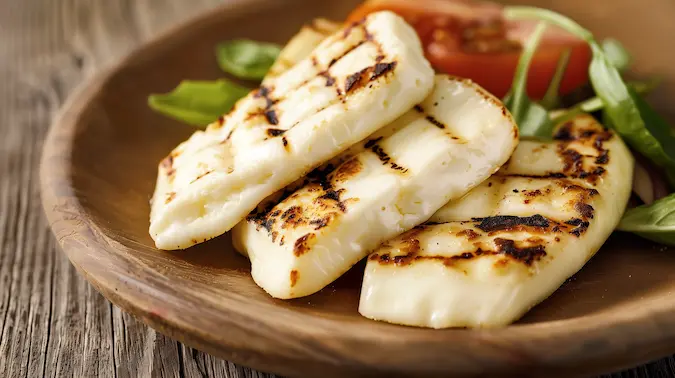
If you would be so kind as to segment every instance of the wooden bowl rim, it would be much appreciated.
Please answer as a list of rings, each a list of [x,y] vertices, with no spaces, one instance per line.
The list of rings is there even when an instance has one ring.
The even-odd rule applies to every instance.
[[[335,321],[304,313],[292,313],[298,320],[288,321],[289,317],[280,317],[285,329],[280,331],[290,336],[329,339],[337,357],[353,361],[357,365],[399,373],[420,371],[469,373],[482,371],[484,362],[476,358],[474,345],[489,347],[490,353],[501,355],[499,359],[492,357],[490,371],[530,368],[556,369],[559,375],[574,371],[569,365],[586,366],[586,372],[599,373],[612,369],[632,366],[674,352],[675,346],[675,300],[664,294],[650,299],[631,314],[624,312],[594,314],[576,318],[529,324],[517,324],[501,329],[477,330],[429,330],[401,326],[400,331],[392,336],[391,328],[379,329],[375,323],[372,331],[364,333],[362,327],[345,322],[337,327],[322,327]],[[117,250],[134,251],[108,236],[91,218],[79,200],[72,182],[72,156],[74,137],[82,126],[81,118],[96,101],[101,93],[123,68],[152,56],[170,41],[185,32],[195,32],[204,23],[224,22],[229,18],[239,17],[269,4],[270,0],[237,0],[226,3],[172,27],[147,43],[142,44],[116,64],[79,86],[56,115],[44,144],[40,172],[42,202],[50,226],[60,246],[75,267],[100,293],[114,304],[137,317],[153,328],[183,342],[237,363],[284,374],[292,371],[283,366],[288,363],[305,361],[306,356],[298,356],[298,361],[265,362],[278,359],[267,351],[263,356],[256,347],[248,347],[236,341],[220,338],[214,333],[196,328],[181,317],[181,308],[176,308],[164,314],[156,314],[150,304],[160,299],[150,291],[145,291],[141,302],[136,291],[110,285],[116,277],[103,278],[89,274],[85,266],[102,266],[106,263],[80,251],[72,245],[89,242],[100,258],[115,258]],[[420,361],[411,359],[405,354],[391,358],[391,354],[410,348],[425,348],[430,360]],[[243,313],[230,305],[231,313],[222,315],[224,319],[232,315],[264,324],[265,320],[252,313]],[[577,342],[603,346],[584,357],[574,350]],[[466,354],[445,355],[445,347],[458,343],[466,346]],[[358,344],[363,351],[370,350],[366,360],[357,361],[358,352],[343,353]],[[557,351],[554,356],[518,355],[519,351]],[[435,365],[431,367],[419,366],[432,360]],[[68,203],[69,211],[64,210],[64,203]],[[662,329],[673,329],[664,335]],[[168,308],[174,305],[162,301]],[[279,322],[268,326],[279,327]],[[94,241],[97,237],[106,242]]]

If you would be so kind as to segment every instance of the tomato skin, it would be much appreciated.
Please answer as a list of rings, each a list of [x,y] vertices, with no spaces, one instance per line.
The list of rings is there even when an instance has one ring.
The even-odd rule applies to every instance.
[[[390,10],[400,15],[415,28],[423,44],[427,58],[437,71],[471,79],[498,97],[503,97],[510,88],[523,45],[535,27],[532,22],[508,22],[503,19],[502,6],[488,2],[465,0],[369,0],[351,13],[347,21],[359,20],[370,13],[382,10]],[[527,91],[532,98],[539,99],[544,95],[554,74],[559,60],[564,51],[569,49],[571,53],[569,62],[561,83],[560,93],[564,95],[588,82],[588,67],[591,57],[591,50],[585,42],[556,28],[549,27],[545,33],[532,61],[528,73]],[[479,35],[490,34],[484,39],[473,40],[466,34],[477,30]],[[439,32],[444,36],[440,39],[436,38]],[[475,46],[483,47],[476,50]]]
[[[449,51],[430,44],[426,50],[426,56],[436,71],[452,74],[457,76],[470,78],[496,96],[502,99],[510,88],[519,58],[519,53],[482,54],[470,54],[459,51]],[[591,57],[591,52],[587,45],[581,44],[573,47],[563,46],[547,46],[538,50],[528,72],[527,90],[530,97],[538,99],[543,97],[555,72],[560,57],[567,48],[571,48],[571,56],[559,90],[562,95],[567,94],[588,82],[588,67]]]

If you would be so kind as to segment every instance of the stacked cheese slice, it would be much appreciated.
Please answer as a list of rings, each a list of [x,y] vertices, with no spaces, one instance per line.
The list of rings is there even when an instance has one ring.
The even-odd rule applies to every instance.
[[[367,317],[396,323],[428,327],[495,326],[510,323],[547,296],[591,257],[611,232],[625,206],[630,188],[630,172],[616,173],[623,168],[632,169],[632,159],[620,139],[587,117],[562,126],[554,143],[522,142],[518,148],[518,130],[504,104],[468,80],[433,74],[414,31],[402,19],[390,12],[377,12],[354,24],[342,26],[326,20],[315,20],[288,43],[260,88],[239,102],[230,114],[177,147],[161,164],[152,208],[150,232],[160,249],[183,249],[231,230],[235,248],[251,259],[253,280],[273,297],[288,299],[309,295],[322,289],[369,254],[359,312]]]

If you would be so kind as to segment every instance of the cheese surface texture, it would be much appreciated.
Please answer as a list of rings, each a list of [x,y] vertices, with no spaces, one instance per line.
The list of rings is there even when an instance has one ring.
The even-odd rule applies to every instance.
[[[381,243],[424,222],[448,201],[462,196],[498,170],[511,154],[518,142],[517,128],[508,112],[499,101],[470,81],[438,75],[432,94],[400,118],[309,175],[300,188],[292,188],[252,214],[232,232],[234,247],[250,257],[254,281],[273,297],[286,299],[309,295],[318,291],[339,277]]]
[[[521,141],[508,163],[496,174],[462,198],[449,203],[437,212],[427,223],[383,244],[368,259],[361,294],[359,312],[368,318],[400,324],[435,328],[456,327],[500,327],[514,322],[534,306],[549,296],[588,261],[611,234],[624,212],[631,190],[633,163],[632,155],[617,135],[605,129],[590,116],[581,116],[559,127],[553,142]]]
[[[428,96],[433,87],[434,73],[424,56],[417,34],[403,19],[393,13],[385,11],[371,14],[361,22],[347,26],[324,40],[309,56],[278,76],[268,78],[262,86],[238,102],[229,114],[203,131],[196,132],[159,164],[157,181],[151,207],[150,234],[159,249],[183,249],[223,234],[240,221],[264,199],[394,120]]]

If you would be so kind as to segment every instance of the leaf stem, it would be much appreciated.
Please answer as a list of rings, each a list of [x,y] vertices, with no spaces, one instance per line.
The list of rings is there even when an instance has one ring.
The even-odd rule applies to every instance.
[[[590,44],[597,44],[590,32],[574,21],[567,17],[549,10],[535,7],[525,6],[507,6],[504,10],[504,15],[506,19],[516,20],[525,19],[531,19],[544,21],[557,26],[574,34],[583,39]]]
[[[540,103],[544,108],[549,109],[557,106],[559,98],[559,89],[565,72],[570,60],[571,53],[571,49],[565,49],[561,55],[556,67],[554,74],[547,90]]]
[[[529,70],[530,64],[539,43],[547,26],[545,22],[540,22],[537,25],[533,33],[525,44],[520,60],[515,73],[511,93],[513,97],[513,111],[519,114],[514,114],[514,119],[520,119],[521,114],[518,113],[523,109],[522,105],[527,97],[526,89],[527,79],[527,74]]]

